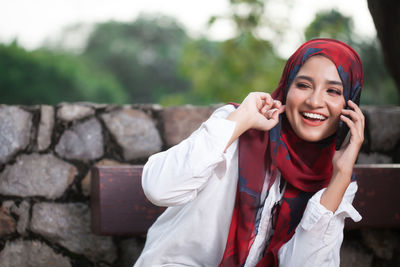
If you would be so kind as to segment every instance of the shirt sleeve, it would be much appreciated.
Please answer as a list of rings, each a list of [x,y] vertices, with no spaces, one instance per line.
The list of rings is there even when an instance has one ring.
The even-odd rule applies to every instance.
[[[281,247],[278,254],[280,265],[282,267],[292,267],[303,266],[318,267],[322,266],[331,267],[339,267],[340,263],[340,249],[343,239],[344,218],[349,217],[357,222],[361,220],[361,216],[352,205],[353,200],[358,187],[356,182],[351,182],[348,187],[342,200],[338,208],[335,212],[330,211],[320,204],[321,197],[326,188],[319,191],[309,200],[301,221],[297,227],[294,235],[288,242]]]
[[[189,137],[180,143],[166,151],[152,155],[144,167],[142,177],[142,184],[145,195],[153,204],[160,206],[171,206],[182,205],[195,198],[198,193],[205,185],[211,175],[223,176],[226,169],[226,159],[235,152],[237,146],[235,141],[224,153],[224,151],[235,129],[236,123],[225,118],[235,109],[232,105],[226,105],[216,110],[207,121],[206,121]]]

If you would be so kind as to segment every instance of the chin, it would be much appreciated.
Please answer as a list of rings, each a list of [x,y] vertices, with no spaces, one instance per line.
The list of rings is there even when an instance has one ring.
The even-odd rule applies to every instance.
[[[315,133],[313,134],[309,132],[308,131],[306,135],[301,133],[296,133],[299,137],[305,141],[310,142],[318,142],[327,138],[333,135],[335,133],[331,134],[323,134]]]

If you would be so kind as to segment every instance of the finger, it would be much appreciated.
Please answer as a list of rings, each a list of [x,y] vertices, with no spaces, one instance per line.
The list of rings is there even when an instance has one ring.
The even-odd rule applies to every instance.
[[[350,107],[358,114],[359,114],[360,117],[364,128],[365,124],[365,117],[358,105],[351,100],[349,100],[348,103],[349,107]]]
[[[278,109],[274,108],[275,109],[271,109],[266,112],[266,118],[269,119],[273,118],[275,112],[279,111]]]
[[[340,119],[344,122],[345,122],[348,127],[349,127],[351,135],[351,137],[353,137],[355,141],[359,142],[360,144],[363,142],[363,138],[362,136],[355,125],[355,123],[349,118],[343,115],[340,115]]]
[[[267,118],[267,122],[266,120],[264,124],[263,130],[269,130],[276,126],[278,124],[279,120],[279,111],[276,109],[272,109],[274,110],[269,110],[268,113],[269,118]]]
[[[258,104],[259,102],[258,107],[261,113],[265,113],[266,112],[266,108],[267,106],[265,100],[259,99],[257,99]]]
[[[282,106],[281,102],[278,100],[273,100],[272,105],[270,107],[267,105],[265,105],[262,109],[262,113],[264,114],[269,110],[274,109],[281,110],[281,106]],[[278,112],[280,113],[284,112],[282,111],[283,112]]]
[[[345,110],[342,110],[342,114],[345,115],[349,116],[352,121],[354,122],[356,127],[359,132],[360,136],[363,136],[364,130],[364,123],[363,119],[358,112],[351,110],[347,109],[343,109]]]
[[[270,94],[262,92],[254,92],[250,94],[255,97],[257,105],[257,108],[262,112],[260,113],[265,113],[266,111],[266,110],[270,109],[273,104],[273,100]]]
[[[262,99],[263,100],[268,104],[272,105],[273,104],[273,100],[270,94],[269,93],[261,92],[255,92],[251,93],[253,94],[258,98]]]
[[[359,113],[359,115],[363,122],[365,122],[365,117],[363,113],[362,112],[362,111],[358,105],[351,100],[348,101],[349,107],[351,107],[358,115]]]
[[[352,110],[347,109],[343,109],[342,111],[342,115],[346,115],[350,117],[353,122],[356,122],[361,123],[361,119],[358,113]]]
[[[282,105],[280,101],[278,100],[273,100],[273,103],[272,108],[276,108],[279,109]]]

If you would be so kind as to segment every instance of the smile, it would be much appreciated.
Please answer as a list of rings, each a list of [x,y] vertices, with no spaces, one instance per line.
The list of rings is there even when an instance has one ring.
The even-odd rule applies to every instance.
[[[307,119],[323,121],[327,119],[326,117],[320,114],[313,113],[307,112],[303,112],[301,113],[303,117]]]

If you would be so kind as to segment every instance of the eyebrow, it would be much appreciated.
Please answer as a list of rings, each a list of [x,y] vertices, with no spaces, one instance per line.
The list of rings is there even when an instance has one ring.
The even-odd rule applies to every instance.
[[[307,80],[312,83],[314,83],[314,81],[311,77],[304,75],[300,75],[295,77],[295,80],[299,79],[303,79]],[[343,88],[343,85],[341,81],[329,80],[326,82],[329,84],[342,86]]]

